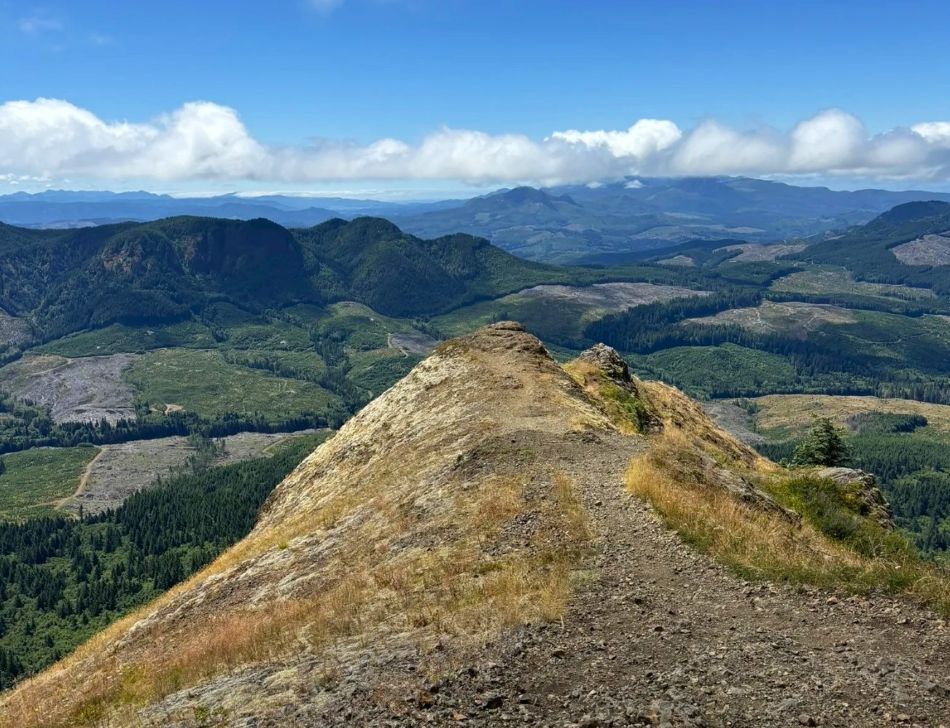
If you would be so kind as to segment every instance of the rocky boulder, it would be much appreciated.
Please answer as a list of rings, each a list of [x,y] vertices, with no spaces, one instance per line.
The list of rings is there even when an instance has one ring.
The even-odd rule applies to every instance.
[[[856,496],[861,514],[875,521],[885,528],[890,529],[895,528],[889,505],[878,487],[876,479],[873,474],[861,470],[844,467],[825,467],[816,471],[816,476],[830,481],[840,488],[845,489],[852,495]]]
[[[629,371],[629,367],[625,361],[615,349],[599,342],[579,355],[578,361],[591,363],[599,369],[609,379],[629,392],[637,392],[637,387]]]

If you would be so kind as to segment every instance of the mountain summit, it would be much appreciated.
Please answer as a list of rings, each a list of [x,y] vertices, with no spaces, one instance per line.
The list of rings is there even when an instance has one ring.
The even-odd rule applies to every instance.
[[[666,385],[636,380],[609,347],[598,347],[562,368],[537,338],[505,321],[443,344],[396,385],[366,407],[298,467],[272,494],[251,534],[194,578],[94,638],[68,658],[6,696],[0,708],[2,725],[337,725],[499,723],[606,725],[878,725],[894,719],[930,723],[950,709],[944,678],[950,669],[944,623],[925,607],[882,597],[851,597],[743,580],[687,546],[638,495],[649,499],[670,524],[677,505],[697,524],[714,508],[733,520],[714,524],[738,540],[758,538],[751,551],[793,553],[805,570],[827,565],[870,573],[867,560],[828,539],[763,488],[779,469],[711,424],[696,403]]]

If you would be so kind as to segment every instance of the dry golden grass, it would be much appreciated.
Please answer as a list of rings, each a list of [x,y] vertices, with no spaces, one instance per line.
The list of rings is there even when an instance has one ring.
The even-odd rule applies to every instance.
[[[768,471],[774,469],[774,464],[714,424],[701,408],[699,404],[674,387],[658,381],[641,381],[640,385],[642,390],[660,416],[665,427],[664,433],[667,438],[674,437],[678,431],[685,437],[677,443],[685,446],[698,446],[711,455],[741,468]]]
[[[845,589],[859,593],[874,591],[906,594],[925,601],[945,613],[950,612],[950,578],[936,569],[923,564],[913,555],[908,553],[879,558],[868,558],[824,535],[807,522],[797,524],[775,513],[740,502],[726,491],[705,481],[700,472],[684,478],[684,471],[669,464],[682,460],[684,449],[691,446],[683,433],[663,433],[649,451],[632,462],[626,476],[627,488],[650,503],[668,527],[678,532],[686,542],[716,559],[746,577]],[[773,470],[761,474],[762,478],[776,479],[780,475]]]
[[[537,506],[543,525],[528,549],[506,550],[492,558],[490,546],[505,542],[504,528],[526,508],[523,480],[513,476],[487,476],[469,494],[438,514],[412,513],[400,502],[398,489],[377,491],[362,503],[357,496],[330,498],[308,521],[340,540],[332,561],[342,568],[326,572],[316,593],[267,602],[259,607],[206,613],[184,625],[171,623],[138,640],[131,656],[102,660],[103,647],[128,631],[132,617],[85,645],[66,667],[23,685],[5,707],[4,726],[94,725],[117,717],[131,726],[135,711],[172,693],[241,667],[282,659],[303,649],[313,654],[326,653],[345,640],[365,648],[386,635],[437,635],[467,643],[481,643],[505,627],[527,622],[556,620],[563,614],[569,594],[571,569],[588,536],[587,518],[567,476],[559,472],[550,478],[548,495]],[[234,554],[224,555],[227,567],[217,563],[174,593],[182,593],[207,576],[221,573],[236,564]],[[374,517],[332,533],[333,527],[362,508],[371,508]],[[434,545],[412,544],[427,531],[453,534]],[[409,545],[382,559],[385,546],[408,536]],[[72,670],[84,677],[81,685],[69,684]],[[289,535],[265,534],[267,543]],[[92,664],[83,664],[83,655],[96,657]],[[251,551],[261,553],[261,541]]]
[[[896,414],[919,414],[925,416],[932,428],[950,436],[950,405],[933,404],[903,399],[885,399],[868,396],[818,395],[790,395],[768,395],[752,400],[762,408],[755,416],[757,426],[762,430],[768,432],[797,433],[807,431],[813,424],[816,416],[829,416],[841,425],[851,415],[867,412],[882,412]]]

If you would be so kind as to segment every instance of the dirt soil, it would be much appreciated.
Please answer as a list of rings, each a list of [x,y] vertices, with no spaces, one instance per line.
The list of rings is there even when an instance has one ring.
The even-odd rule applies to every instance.
[[[695,267],[696,263],[694,259],[684,255],[678,255],[671,257],[656,261],[658,264],[685,267]]]
[[[950,634],[947,623],[926,609],[884,598],[848,597],[830,592],[745,582],[693,550],[662,525],[649,507],[623,489],[626,465],[639,448],[636,440],[614,436],[576,437],[524,432],[511,440],[516,448],[534,450],[542,461],[574,478],[592,521],[595,549],[574,576],[577,589],[562,623],[529,625],[511,631],[487,646],[462,653],[440,647],[394,645],[388,650],[351,650],[328,673],[322,658],[260,666],[169,697],[148,711],[148,723],[189,727],[198,723],[180,717],[188,706],[220,703],[252,682],[256,715],[231,715],[221,726],[459,725],[624,726],[945,726],[950,718]],[[286,675],[303,671],[312,677],[288,685]]]
[[[435,347],[438,343],[438,341],[429,336],[419,333],[393,333],[388,335],[388,347],[398,349],[406,355],[415,354],[425,356],[429,354]]]
[[[738,439],[747,444],[754,445],[767,441],[763,435],[754,431],[755,421],[745,410],[735,404],[734,400],[728,399],[705,401],[702,406],[705,413],[718,425]]]
[[[825,324],[838,325],[853,323],[857,320],[852,313],[846,309],[830,305],[795,302],[779,303],[767,301],[756,307],[732,309],[707,317],[688,319],[687,322],[711,325],[721,325],[734,324],[753,332],[766,334],[780,332],[803,337],[809,332]]]
[[[926,609],[884,598],[847,597],[828,592],[745,582],[691,549],[661,524],[650,508],[626,492],[621,483],[630,452],[629,440],[604,438],[600,443],[538,442],[558,468],[567,465],[579,484],[595,530],[596,550],[575,578],[581,585],[562,624],[529,626],[514,631],[459,665],[433,652],[396,658],[383,668],[392,691],[398,686],[399,701],[386,707],[373,704],[373,694],[359,675],[348,676],[321,692],[326,706],[316,714],[303,708],[289,709],[282,720],[234,723],[238,725],[368,725],[705,726],[944,726],[950,724],[950,634],[947,623]],[[423,678],[441,667],[447,674],[436,680]]]
[[[680,287],[645,283],[634,283],[616,282],[580,287],[557,285],[540,285],[520,291],[516,295],[520,297],[547,298],[558,300],[566,300],[608,310],[622,310],[644,304],[668,301],[677,298],[709,294],[704,291],[698,291]]]
[[[31,328],[29,324],[21,318],[15,317],[0,309],[0,345],[15,345],[22,344],[30,340],[31,336]]]
[[[773,261],[779,257],[802,251],[808,246],[803,243],[779,244],[766,245],[755,243],[726,246],[724,250],[741,250],[740,254],[732,258],[727,262],[750,262]]]
[[[167,437],[157,439],[102,446],[100,453],[87,467],[75,494],[60,503],[60,507],[72,512],[78,511],[80,504],[87,515],[118,507],[130,494],[155,484],[156,480],[183,466],[188,457],[194,452],[184,437]],[[224,438],[225,452],[216,460],[215,465],[230,464],[262,455],[274,445],[288,438],[289,433],[241,433]]]
[[[950,265],[950,231],[939,235],[927,235],[893,248],[892,252],[898,260],[908,265],[931,265],[935,266]]]
[[[95,422],[105,419],[113,423],[119,420],[134,418],[135,414],[133,406],[135,391],[123,378],[123,374],[139,356],[123,353],[114,355],[69,359],[57,356],[28,356],[0,370],[0,384],[19,399],[31,401],[48,409],[55,422]]]

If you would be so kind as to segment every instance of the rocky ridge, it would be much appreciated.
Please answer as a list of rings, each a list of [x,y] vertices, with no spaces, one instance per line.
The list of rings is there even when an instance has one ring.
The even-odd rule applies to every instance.
[[[651,435],[638,433],[639,410],[603,383],[640,400],[654,427],[689,429],[708,451],[700,465],[723,481],[710,483],[764,509],[777,508],[744,477],[718,465],[726,460],[767,468],[753,452],[713,426],[696,404],[668,386],[634,380],[613,351],[600,346],[564,370],[517,324],[503,322],[441,345],[401,382],[365,408],[278,486],[251,535],[190,581],[90,642],[72,657],[2,699],[0,725],[310,726],[315,725],[526,725],[625,726],[945,725],[950,711],[947,623],[927,609],[905,602],[743,581],[688,547],[623,486],[629,462],[649,448]]]

